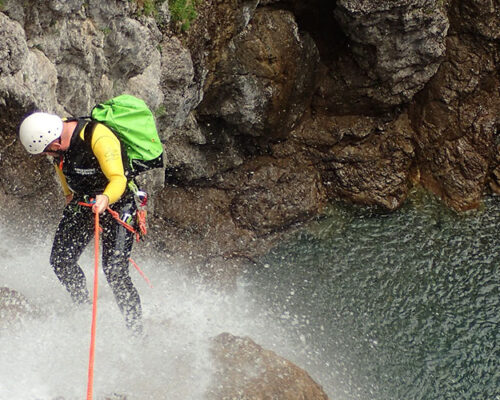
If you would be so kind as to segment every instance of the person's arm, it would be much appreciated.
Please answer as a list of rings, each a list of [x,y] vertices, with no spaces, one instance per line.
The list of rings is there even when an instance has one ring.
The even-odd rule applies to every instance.
[[[102,195],[108,199],[104,199],[96,195],[96,203],[107,201],[111,204],[120,199],[126,189],[127,181],[125,175],[121,153],[121,147],[118,138],[105,126],[101,124],[97,124],[92,135],[91,147],[98,161],[102,171],[108,180],[108,183]]]

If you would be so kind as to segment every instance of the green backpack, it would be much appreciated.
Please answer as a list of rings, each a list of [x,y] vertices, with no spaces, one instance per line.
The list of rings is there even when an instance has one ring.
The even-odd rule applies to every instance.
[[[124,94],[98,104],[91,110],[91,120],[102,123],[112,130],[119,138],[123,144],[128,157],[129,165],[135,174],[155,168],[163,167],[163,147],[157,132],[154,116],[144,101],[131,95]]]

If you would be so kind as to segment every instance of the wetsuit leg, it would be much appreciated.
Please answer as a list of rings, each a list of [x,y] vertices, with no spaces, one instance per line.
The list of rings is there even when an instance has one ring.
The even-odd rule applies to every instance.
[[[136,334],[142,333],[142,309],[139,294],[134,286],[129,273],[129,259],[133,244],[134,238],[134,234],[127,230],[108,214],[105,214],[103,224],[103,270],[108,282],[111,287],[118,305],[125,319],[126,325],[129,328]],[[134,214],[136,208],[134,198],[130,196],[113,205],[113,209],[122,215],[126,208]]]
[[[50,258],[50,263],[57,277],[69,292],[73,301],[78,304],[91,302],[90,301],[84,273],[77,263],[80,256],[92,237],[93,227],[93,221],[91,211],[78,206],[75,200],[68,204],[64,210],[63,215],[56,232]]]

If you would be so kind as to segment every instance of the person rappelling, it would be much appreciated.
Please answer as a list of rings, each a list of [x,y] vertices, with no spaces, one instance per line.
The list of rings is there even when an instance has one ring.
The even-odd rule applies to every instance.
[[[137,221],[138,209],[145,201],[145,192],[139,191],[133,179],[139,172],[164,165],[162,159],[163,148],[157,134],[153,116],[143,101],[125,94],[93,108],[92,116],[76,119],[63,119],[56,115],[37,111],[24,119],[19,128],[19,136],[22,144],[29,153],[51,156],[66,199],[66,204],[54,238],[50,258],[50,263],[57,277],[68,291],[73,301],[78,304],[90,303],[85,274],[78,264],[80,256],[92,238],[94,231],[92,213],[99,213],[102,232],[102,268],[127,326],[135,336],[143,333],[142,311],[140,297],[129,274],[129,258],[139,225],[144,231],[144,221]],[[121,134],[123,130],[120,124],[130,125],[125,138]],[[141,133],[134,136],[134,130]],[[106,121],[109,116],[113,121]]]

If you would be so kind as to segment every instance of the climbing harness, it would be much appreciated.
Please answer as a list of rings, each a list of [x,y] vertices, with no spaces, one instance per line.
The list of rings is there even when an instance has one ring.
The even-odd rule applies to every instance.
[[[123,212],[121,217],[118,212],[113,210],[108,206],[106,210],[119,224],[129,231],[135,234],[136,240],[138,243],[147,233],[146,217],[147,215],[147,193],[139,190],[133,182],[129,182],[129,186],[133,192],[137,207],[136,214],[136,220],[138,229],[135,229],[131,224],[133,218],[131,213],[127,211]],[[89,200],[88,196],[85,196],[84,201],[78,202],[78,206],[83,206],[92,207],[93,205],[92,200]]]
[[[128,223],[124,221],[120,217],[119,213],[113,210],[108,206],[106,211],[121,225],[128,230],[136,235],[137,241],[139,241],[140,234]],[[148,284],[151,288],[153,287],[150,281],[144,273],[134,261],[130,257],[129,260],[134,267]],[[95,202],[92,198],[86,202],[78,202],[78,205],[88,207],[92,207]]]

